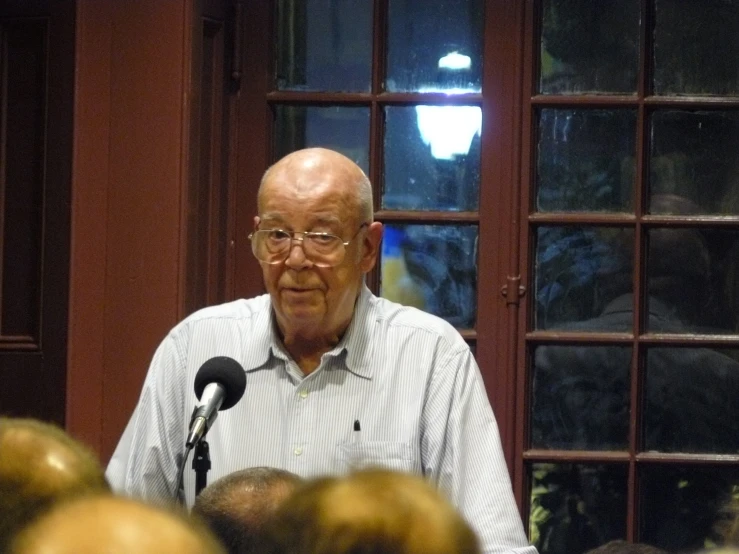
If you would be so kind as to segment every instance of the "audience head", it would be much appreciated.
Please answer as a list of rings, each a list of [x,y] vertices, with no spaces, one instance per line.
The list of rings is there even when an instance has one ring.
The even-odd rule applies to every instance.
[[[195,516],[200,517],[225,546],[230,554],[243,554],[260,552],[259,546],[265,525],[281,503],[302,481],[300,477],[288,471],[266,467],[256,467],[234,472],[214,482],[205,488],[196,499],[192,512]]]
[[[317,479],[301,487],[282,504],[269,526],[263,553],[305,554],[475,554],[479,552],[478,541],[470,526],[440,494],[420,477],[378,469],[358,471],[343,478],[330,477]]]
[[[3,516],[0,520],[0,553],[14,533],[50,507],[56,502],[83,494],[110,491],[102,468],[94,454],[82,444],[73,439],[60,428],[51,424],[29,419],[0,418],[0,512]]]
[[[711,258],[707,243],[702,231],[698,228],[673,226],[655,226],[646,230],[647,238],[647,286],[649,297],[657,299],[671,308],[674,315],[684,323],[697,325],[704,314],[707,299],[704,294],[709,288],[711,273]],[[610,252],[602,274],[603,296],[607,302],[616,297],[633,291],[633,259],[634,251],[633,232],[619,229],[603,228],[603,241],[609,245]],[[650,214],[659,215],[688,216],[700,214],[702,209],[691,200],[672,194],[657,194],[650,198]],[[685,294],[685,290],[691,290],[696,294]]]
[[[739,548],[739,516],[737,516],[728,528],[725,539],[727,544],[733,546]]]
[[[102,552],[121,554],[149,554],[224,554],[222,547],[205,527],[187,517],[184,513],[171,511],[128,498],[104,495],[83,497],[59,504],[20,533],[12,545],[10,554],[95,554]]]
[[[739,548],[739,500],[732,497],[722,508],[719,512],[719,517],[714,526],[714,530],[721,539],[721,543],[728,547]]]
[[[693,228],[664,227],[648,230],[649,254],[649,284],[650,292],[657,295],[664,290],[671,300],[684,296],[684,288],[686,284],[692,284],[696,290],[706,287],[710,271],[710,256],[706,242],[700,230]],[[651,198],[650,211],[655,214],[688,216],[702,213],[700,207],[689,199],[670,194],[659,194]]]
[[[586,554],[667,554],[667,552],[663,550],[647,544],[641,543],[631,543],[624,540],[613,540],[603,545],[588,551]]]

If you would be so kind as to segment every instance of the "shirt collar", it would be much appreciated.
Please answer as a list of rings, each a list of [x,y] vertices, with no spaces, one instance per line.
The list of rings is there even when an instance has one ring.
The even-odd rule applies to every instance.
[[[273,319],[271,301],[268,295],[264,295],[265,303],[264,309],[257,311],[254,323],[251,328],[251,336],[244,341],[243,352],[244,367],[247,372],[258,369],[266,365],[271,356],[276,337],[273,327]],[[255,348],[254,345],[266,345],[266,347],[259,347]]]
[[[346,332],[334,351],[346,351],[345,362],[348,370],[357,375],[370,379],[372,378],[371,363],[373,346],[372,335],[374,331],[377,315],[376,299],[367,286],[363,282],[356,304],[352,320]]]

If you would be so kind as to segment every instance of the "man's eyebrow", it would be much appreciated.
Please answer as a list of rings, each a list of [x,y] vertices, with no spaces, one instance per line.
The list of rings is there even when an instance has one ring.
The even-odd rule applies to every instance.
[[[318,215],[314,222],[314,226],[315,224],[322,225],[320,224],[327,225],[341,225],[342,221],[337,217],[333,215]]]
[[[278,220],[282,221],[283,217],[281,213],[277,212],[266,212],[260,215],[260,219],[265,219]]]
[[[335,215],[325,214],[327,215],[317,214],[311,223],[311,227],[323,225],[333,226],[342,225],[342,220]],[[264,221],[281,224],[285,224],[286,222],[284,215],[278,212],[267,212],[260,216],[261,221]]]

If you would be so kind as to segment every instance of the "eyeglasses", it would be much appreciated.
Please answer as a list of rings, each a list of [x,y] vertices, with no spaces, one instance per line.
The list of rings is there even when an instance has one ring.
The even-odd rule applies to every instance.
[[[364,222],[350,240],[344,241],[339,237],[332,234],[320,232],[290,232],[280,229],[256,230],[247,236],[251,240],[253,253],[260,262],[272,265],[282,263],[288,259],[293,245],[293,241],[301,241],[305,257],[317,267],[332,267],[340,264],[344,259],[346,252],[346,248],[369,223]]]

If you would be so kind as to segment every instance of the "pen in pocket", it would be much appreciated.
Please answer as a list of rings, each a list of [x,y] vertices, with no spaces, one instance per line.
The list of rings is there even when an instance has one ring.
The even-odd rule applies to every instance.
[[[358,419],[354,421],[353,428],[353,442],[356,443],[360,442],[361,436],[361,426],[359,421]]]

